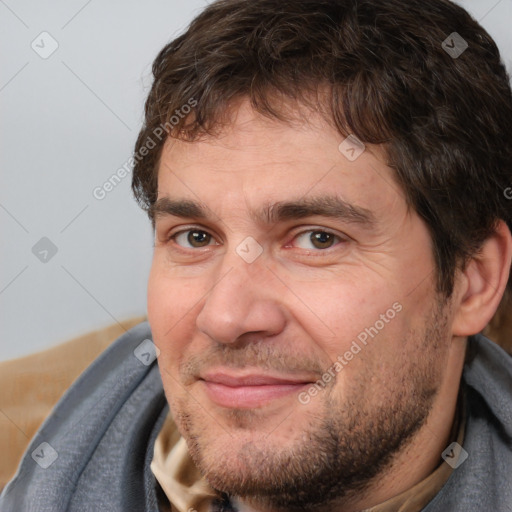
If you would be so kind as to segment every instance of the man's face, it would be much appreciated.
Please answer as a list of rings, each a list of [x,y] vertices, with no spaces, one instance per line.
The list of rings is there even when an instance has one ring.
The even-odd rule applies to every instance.
[[[192,457],[214,487],[239,496],[257,496],[287,510],[331,500],[361,488],[389,463],[393,455],[422,424],[430,410],[443,373],[442,363],[450,337],[448,318],[434,291],[435,273],[429,231],[416,213],[410,210],[379,148],[367,148],[359,157],[335,130],[311,112],[308,124],[291,125],[263,118],[243,102],[232,123],[217,137],[194,142],[168,141],[163,151],[158,176],[158,200],[154,257],[148,289],[148,312],[155,343],[161,351],[159,361],[164,387],[174,418],[187,441]],[[204,216],[187,204],[175,205],[183,201],[197,203]]]

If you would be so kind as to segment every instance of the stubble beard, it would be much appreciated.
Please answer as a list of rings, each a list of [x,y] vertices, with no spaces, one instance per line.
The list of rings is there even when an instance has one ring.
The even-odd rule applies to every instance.
[[[337,398],[324,390],[325,397],[317,396],[312,400],[322,400],[322,408],[305,414],[299,402],[287,421],[298,411],[305,429],[284,447],[282,443],[274,443],[268,431],[258,436],[263,430],[258,411],[231,411],[226,424],[237,428],[231,440],[227,427],[219,424],[207,413],[191,401],[177,398],[170,400],[172,411],[179,429],[187,442],[192,459],[213,488],[224,493],[247,500],[264,510],[316,512],[328,510],[336,504],[348,503],[370,487],[374,480],[389,467],[395,455],[409,443],[425,422],[432,408],[440,383],[440,362],[444,356],[448,339],[446,303],[438,300],[425,322],[424,333],[411,332],[406,335],[408,340],[414,339],[415,343],[407,342],[399,366],[389,370],[401,371],[401,378],[393,380],[396,389],[386,389],[384,381],[372,365],[368,365],[356,382],[347,382],[343,397]],[[236,440],[238,435],[246,436],[248,432],[253,436],[244,441]],[[378,336],[371,343],[379,343]],[[218,444],[219,437],[226,440]]]

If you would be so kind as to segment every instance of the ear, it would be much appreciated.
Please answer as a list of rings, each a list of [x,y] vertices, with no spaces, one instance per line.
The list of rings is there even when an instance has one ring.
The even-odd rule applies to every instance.
[[[452,334],[458,336],[468,336],[478,333],[488,324],[498,307],[508,282],[512,258],[512,236],[505,222],[500,220],[495,231],[484,243],[481,249],[467,264],[464,270],[457,273],[454,292],[455,306],[456,310],[452,327]]]

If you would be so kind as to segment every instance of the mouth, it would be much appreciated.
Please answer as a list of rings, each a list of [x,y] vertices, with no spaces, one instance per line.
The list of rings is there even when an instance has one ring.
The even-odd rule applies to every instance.
[[[203,384],[205,392],[209,399],[217,405],[225,408],[248,409],[261,407],[273,401],[299,392],[312,383],[310,378],[274,376],[260,373],[254,373],[239,375],[218,370],[204,375],[198,380]]]

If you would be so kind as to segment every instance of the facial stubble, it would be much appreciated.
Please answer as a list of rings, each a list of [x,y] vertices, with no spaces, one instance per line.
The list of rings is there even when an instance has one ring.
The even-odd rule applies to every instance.
[[[276,511],[324,511],[329,505],[351,500],[370,486],[377,476],[386,471],[393,459],[411,440],[425,422],[431,410],[440,384],[441,363],[448,341],[446,301],[439,299],[425,320],[423,332],[409,331],[402,341],[403,352],[398,367],[388,368],[389,373],[401,371],[400,378],[392,380],[394,388],[389,390],[389,375],[382,375],[382,367],[377,370],[376,364],[369,363],[358,378],[346,383],[342,398],[334,395],[334,385],[323,390],[324,396],[314,397],[317,402],[314,412],[298,402],[288,417],[279,425],[263,428],[263,413],[259,411],[230,411],[222,421],[193,401],[176,397],[168,397],[177,424],[188,445],[193,460],[212,487],[222,492],[248,500],[264,509]],[[272,442],[272,437],[285,425],[290,425],[298,413],[297,422],[304,425],[304,430],[285,446],[282,442]],[[371,343],[379,343],[379,335]]]

